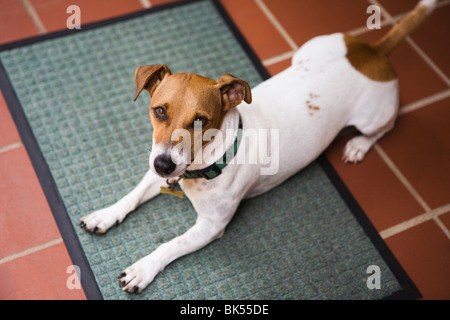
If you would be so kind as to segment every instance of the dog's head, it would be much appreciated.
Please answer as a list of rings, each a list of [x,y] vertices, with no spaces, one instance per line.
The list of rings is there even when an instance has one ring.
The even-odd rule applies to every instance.
[[[135,79],[137,90],[134,100],[136,100],[143,89],[147,90],[151,96],[150,111],[150,119],[153,129],[153,144],[149,161],[150,167],[156,174],[166,178],[175,177],[184,173],[191,162],[201,148],[194,148],[195,140],[202,139],[204,132],[209,129],[219,129],[226,112],[240,104],[243,100],[251,104],[251,91],[248,83],[229,74],[224,74],[217,81],[194,74],[178,73],[172,74],[169,68],[165,65],[150,65],[138,67],[135,72]]]

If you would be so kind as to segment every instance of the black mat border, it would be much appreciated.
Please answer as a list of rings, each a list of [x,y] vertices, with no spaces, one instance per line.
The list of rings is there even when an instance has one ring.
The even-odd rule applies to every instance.
[[[99,300],[103,299],[99,288],[76,233],[50,171],[33,133],[16,94],[8,77],[5,69],[0,59],[0,87],[4,97],[39,180],[72,261],[81,268],[81,284],[88,300]],[[393,294],[385,299],[416,299],[421,297],[420,292],[390,250],[342,180],[324,154],[317,159],[320,165],[365,232],[397,279],[403,289]],[[0,52],[48,40],[88,31],[149,14],[203,0],[184,0],[154,7],[98,22],[82,25],[82,29],[66,30],[54,32],[0,45]],[[219,0],[210,0],[213,4],[264,80],[270,78],[269,73],[232,20]]]

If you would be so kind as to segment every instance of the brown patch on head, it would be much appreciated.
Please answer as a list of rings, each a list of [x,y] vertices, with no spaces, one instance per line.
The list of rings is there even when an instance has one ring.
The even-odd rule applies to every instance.
[[[194,150],[194,121],[198,119],[202,119],[204,124],[202,131],[202,136],[207,129],[217,129],[221,126],[224,116],[229,109],[234,107],[239,104],[242,100],[251,101],[251,93],[247,83],[228,74],[223,76],[217,81],[194,74],[176,73],[165,77],[152,92],[152,98],[150,106],[150,117],[153,128],[154,144],[163,143],[174,146],[183,139],[181,137],[179,141],[171,141],[172,133],[177,129],[183,129],[188,130],[191,135],[191,159],[195,157]],[[159,119],[153,112],[158,108],[164,108],[165,120]]]
[[[195,121],[200,121],[202,130],[202,138],[204,132],[209,129],[220,129],[224,116],[228,110],[235,107],[243,101],[251,104],[251,91],[248,83],[229,74],[225,74],[216,81],[199,75],[182,73],[172,74],[170,69],[165,65],[149,65],[138,67],[135,72],[136,92],[134,99],[135,101],[144,89],[151,95],[150,112],[150,119],[154,130],[153,135],[155,144],[163,143],[169,147],[181,142],[182,138],[177,141],[172,141],[172,135],[176,129],[183,129],[188,130],[191,136],[191,160],[194,155],[194,137]]]
[[[177,129],[184,129],[189,131],[191,135],[191,157],[193,157],[194,147],[194,121],[197,119],[206,119],[206,124],[203,128],[202,133],[210,128],[217,128],[222,119],[221,101],[220,92],[214,88],[215,82],[214,80],[192,74],[178,73],[167,77],[155,91],[152,98],[150,106],[150,118],[154,131],[153,136],[156,143],[166,143],[170,145],[174,145],[181,141],[171,141],[172,132]],[[166,115],[166,119],[162,121],[153,114],[153,110],[159,107],[164,108]]]
[[[371,45],[355,37],[348,35],[344,35],[344,39],[347,49],[347,53],[346,57],[353,67],[361,73],[373,80],[381,82],[390,81],[397,78],[396,73],[389,60],[386,56],[380,53]]]

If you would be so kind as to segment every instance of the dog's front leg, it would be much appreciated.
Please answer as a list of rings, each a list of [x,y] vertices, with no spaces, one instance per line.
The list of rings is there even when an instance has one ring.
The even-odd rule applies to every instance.
[[[80,226],[86,230],[93,233],[102,234],[114,225],[122,222],[127,215],[138,207],[138,206],[154,197],[160,193],[160,186],[167,186],[166,180],[158,176],[150,170],[148,170],[141,182],[128,194],[116,203],[106,208],[94,212],[80,219]]]
[[[180,257],[193,252],[205,246],[214,240],[222,236],[227,223],[222,220],[218,221],[202,217],[199,217],[194,225],[182,235],[175,238],[168,242],[161,245],[153,252],[149,255],[141,259],[123,271],[119,277],[119,284],[122,289],[130,293],[139,293],[149,285],[158,273],[164,269],[170,262]]]

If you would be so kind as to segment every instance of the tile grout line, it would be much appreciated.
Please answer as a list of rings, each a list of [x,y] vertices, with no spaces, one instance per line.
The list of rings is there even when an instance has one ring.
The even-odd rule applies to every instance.
[[[30,0],[21,0],[22,3],[25,9],[32,20],[40,35],[41,34],[46,34],[47,32],[39,16],[35,10],[33,6],[29,1]]]
[[[22,257],[32,254],[51,247],[61,243],[63,243],[63,241],[61,237],[58,238],[50,241],[43,244],[32,247],[17,253],[13,254],[12,254],[1,259],[0,260],[0,265],[5,264],[3,263],[9,262]]]
[[[400,223],[396,225],[384,230],[379,233],[382,238],[385,239],[407,230],[423,223],[431,220],[435,221],[438,225],[444,232],[450,240],[450,233],[443,223],[439,220],[439,216],[450,211],[450,204],[448,204],[443,206],[422,214]]]
[[[394,174],[400,181],[403,185],[410,193],[414,198],[422,207],[425,211],[425,213],[419,216],[404,222],[387,230],[380,232],[380,235],[384,238],[403,231],[420,224],[431,219],[432,219],[450,240],[450,232],[443,223],[439,220],[437,216],[441,214],[450,210],[450,205],[445,206],[434,210],[432,210],[411,184],[396,166],[393,162],[377,143],[373,147],[384,162],[391,170]],[[442,213],[441,211],[445,209]]]
[[[150,1],[151,0],[139,0],[139,1],[144,8],[148,8],[152,7],[152,5]]]
[[[432,95],[416,101],[407,105],[404,106],[399,109],[399,115],[403,115],[432,104],[438,102],[447,98],[450,97],[450,89],[448,89]]]
[[[289,51],[273,57],[266,59],[262,61],[263,65],[267,67],[268,66],[275,64],[287,59],[292,58],[296,51],[294,49],[293,51]]]
[[[287,31],[286,31],[278,20],[270,10],[264,3],[263,0],[254,0],[254,1],[257,5],[263,12],[269,20],[278,31],[284,39],[289,45],[293,50],[297,50],[298,48],[297,44],[295,42],[290,36]]]
[[[15,149],[20,147],[23,146],[22,142],[15,142],[17,143],[13,143],[2,147],[0,147],[0,154],[7,152],[7,151]]]
[[[278,63],[293,56],[298,48],[295,49],[263,60],[262,62],[264,66],[269,66],[273,64]],[[362,26],[351,30],[344,33],[354,36],[357,36],[365,33],[366,32],[370,31],[366,26]],[[383,20],[381,23],[382,26],[388,24],[387,20]]]
[[[439,216],[434,216],[436,217],[433,217],[434,222],[438,225],[450,241],[450,232],[448,228],[445,225],[439,218]]]
[[[419,56],[421,56],[424,61],[428,64],[430,68],[432,68],[439,77],[450,87],[450,80],[445,74],[420,47],[409,37],[407,37],[406,41],[413,47]]]
[[[430,212],[432,210],[425,201],[419,194],[394,163],[388,156],[384,151],[379,144],[375,144],[373,147],[385,163],[411,194],[415,199],[422,207],[426,212]]]

